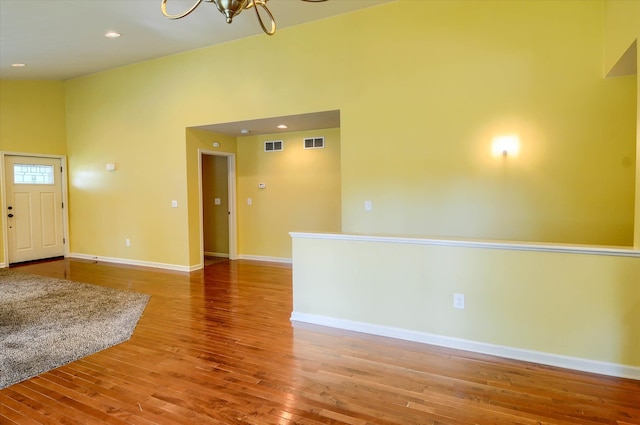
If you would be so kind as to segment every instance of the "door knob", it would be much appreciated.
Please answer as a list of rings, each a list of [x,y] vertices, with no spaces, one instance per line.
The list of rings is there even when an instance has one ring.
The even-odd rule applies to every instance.
[[[11,214],[8,214],[8,217],[11,217],[9,218],[13,217],[13,214],[9,213]]]

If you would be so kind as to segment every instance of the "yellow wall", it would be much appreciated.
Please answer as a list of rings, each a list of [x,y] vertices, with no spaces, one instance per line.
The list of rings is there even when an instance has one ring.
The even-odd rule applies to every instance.
[[[637,115],[636,136],[636,168],[635,189],[635,219],[634,242],[634,247],[640,250],[640,84],[638,84],[637,91],[637,104],[636,111]],[[637,69],[640,69],[640,54],[637,55]],[[638,81],[637,74],[636,75],[636,81]]]
[[[385,241],[329,239],[324,236],[313,238],[294,238],[294,312],[332,320],[339,320],[437,336],[475,342],[633,367],[636,378],[640,378],[640,258],[548,252],[539,252],[438,245],[423,245],[418,242],[398,243]],[[453,309],[453,293],[465,294],[465,309]],[[568,361],[566,366],[579,366],[580,362]]]
[[[353,232],[623,245],[632,244],[633,209],[635,79],[629,78],[602,80],[602,5],[597,2],[524,2],[401,2],[388,7],[404,11],[392,38],[384,31],[367,37],[371,47],[356,50],[351,60],[374,76],[358,81],[350,90],[361,105],[374,105],[361,113],[343,108],[343,230]],[[519,157],[511,159],[493,158],[489,152],[493,135],[519,133],[522,144]],[[363,212],[362,201],[373,200],[373,213]],[[377,8],[370,14],[382,18],[387,8]],[[380,52],[385,51],[386,59],[381,61]],[[363,150],[365,144],[378,149]]]
[[[228,175],[227,158],[222,156],[207,155],[203,155],[202,159],[203,225],[204,253],[224,254],[229,255],[229,220],[228,213],[229,209],[228,194]],[[220,204],[215,203],[216,198],[219,199]]]
[[[31,153],[58,155],[66,155],[65,100],[64,86],[62,82],[54,81],[15,81],[1,80],[0,85],[0,151],[8,152]],[[4,243],[0,243],[0,265],[5,263]],[[4,239],[4,228],[0,225],[0,242]],[[4,172],[4,164],[0,164],[0,173]]]
[[[605,32],[604,61],[603,63],[605,76],[609,72],[620,58],[634,41],[638,39],[640,30],[640,3],[636,0],[606,0],[604,12]]]
[[[0,85],[0,151],[61,155],[66,154],[65,96],[64,83],[57,81],[17,81],[1,80]]]
[[[188,112],[180,91],[172,85],[173,81],[163,81],[162,77],[169,69],[157,61],[66,82],[69,173],[71,249],[72,253],[145,261],[162,264],[185,265],[189,263],[185,147],[185,126],[167,125]],[[116,172],[105,172],[106,162],[116,163]],[[178,208],[171,208],[171,200],[177,200]],[[125,247],[125,238],[131,239],[131,247]]]
[[[636,84],[637,82],[637,73],[640,68],[640,56],[637,45],[640,35],[640,2],[629,0],[620,1],[616,0],[606,0],[605,5],[605,74],[610,71],[620,58],[635,41],[636,45]],[[636,130],[636,180],[635,203],[635,221],[634,246],[640,249],[640,164],[640,128],[640,85],[637,85]]]
[[[185,144],[185,128],[199,125],[327,110],[341,110],[342,229],[350,232],[632,245],[634,211],[636,81],[631,77],[602,80],[603,10],[602,2],[402,1],[279,31],[275,37],[258,36],[72,80],[66,83],[71,215],[71,252],[183,265],[198,264],[197,200],[193,201],[193,158]],[[489,144],[493,135],[518,132],[522,140],[521,156],[506,161],[490,157]],[[232,75],[240,84],[223,84],[211,75]],[[119,171],[107,175],[104,171],[104,162],[119,162]],[[262,255],[284,255],[278,241],[267,253],[261,248]],[[363,211],[363,200],[373,200],[373,212]],[[239,254],[259,254],[246,244]],[[132,238],[132,247],[124,248],[125,237]],[[172,199],[178,200],[178,209],[168,207]]]
[[[545,252],[538,252],[370,241],[333,240],[323,235],[316,238],[294,238],[294,313],[315,316],[325,323],[381,330],[406,335],[426,335],[433,340],[455,345],[462,341],[471,341],[480,350],[543,358],[571,367],[604,368],[609,373],[640,377],[640,265],[639,258]],[[546,126],[514,121],[525,129],[523,140],[537,140],[538,146],[522,145],[529,153],[492,164],[488,157],[484,163],[485,170],[503,178],[489,194],[498,195],[501,188],[512,190],[512,197],[527,184],[545,179],[556,154],[579,160],[584,152],[574,145],[575,154],[565,149],[573,144],[560,138],[553,143],[550,122]],[[640,162],[633,135],[637,120],[626,114],[625,152],[615,166],[613,159],[591,162],[595,175],[607,163],[618,169],[627,168],[627,209],[634,195],[632,174]],[[640,174],[636,174],[636,247],[640,222]],[[466,307],[463,311],[452,308],[453,293],[465,293]],[[616,80],[627,85],[627,93],[638,93],[635,76]],[[449,177],[451,189],[469,190],[468,185]],[[634,112],[640,94],[628,99],[626,111]],[[495,206],[504,209],[504,214],[514,214],[510,201]],[[525,170],[529,180],[508,182]],[[524,197],[514,196],[515,201],[526,200],[535,193],[528,189]],[[390,178],[387,174],[370,185],[375,186]],[[549,178],[548,191],[558,190]],[[609,119],[616,120],[616,111],[611,109]],[[571,173],[572,165],[566,162],[566,173]],[[577,189],[580,179],[576,173],[574,184]],[[349,172],[343,172],[343,179],[349,180]],[[348,140],[347,131],[343,131],[343,139]],[[582,178],[589,172],[585,167]],[[475,163],[479,155],[470,159]]]
[[[0,94],[0,150],[17,150],[15,135],[29,130],[29,152],[68,153],[70,190],[71,252],[183,266],[200,265],[198,148],[211,150],[212,137],[219,139],[221,152],[237,153],[239,236],[239,254],[279,257],[291,256],[287,231],[317,231],[310,226],[298,227],[292,212],[315,214],[318,193],[283,186],[280,171],[259,157],[260,140],[218,137],[189,127],[326,110],[341,110],[339,187],[326,193],[342,199],[324,209],[341,215],[321,230],[340,224],[345,232],[632,245],[635,200],[635,223],[640,223],[638,151],[636,147],[638,86],[635,77],[603,79],[603,67],[615,61],[633,29],[634,2],[566,1],[401,1],[280,31],[275,37],[258,36],[80,78],[60,83],[2,83]],[[434,248],[407,251],[352,244],[343,250],[325,246],[317,252],[325,274],[343,273],[351,278],[320,297],[335,316],[348,310],[354,320],[378,321],[387,308],[393,325],[490,342],[638,366],[638,258],[597,257],[516,252]],[[516,158],[494,158],[489,154],[492,136],[518,132],[522,150]],[[460,316],[448,311],[451,289],[470,293],[468,309]],[[300,176],[304,152],[284,151],[288,176]],[[44,125],[17,131],[7,120],[30,125],[39,113],[54,132],[39,133]],[[309,258],[293,269],[324,285]],[[357,270],[345,260],[359,253],[373,260]],[[364,291],[377,310],[364,313],[357,291]],[[10,118],[24,99],[31,99],[16,119]],[[536,304],[553,304],[551,312],[534,309]],[[363,200],[373,201],[373,212],[364,212]],[[286,227],[268,220],[288,216]],[[117,164],[116,172],[105,172],[107,161]],[[234,84],[221,84],[221,76],[233,76]],[[332,305],[345,294],[352,303]],[[66,102],[66,151],[64,126],[63,98]],[[256,186],[262,179],[268,186],[262,193]],[[257,201],[250,207],[245,204],[249,195]],[[433,329],[431,317],[442,313]]]
[[[289,235],[290,231],[321,232],[339,232],[341,227],[340,220],[340,129],[324,129],[319,130],[244,137],[238,138],[238,203],[239,251],[242,255],[275,257],[291,259],[291,240]],[[325,136],[325,149],[303,149],[303,138]],[[264,140],[283,140],[284,150],[280,152],[264,152]],[[258,183],[265,183],[266,189],[259,189]],[[252,205],[247,205],[247,198],[252,198]]]

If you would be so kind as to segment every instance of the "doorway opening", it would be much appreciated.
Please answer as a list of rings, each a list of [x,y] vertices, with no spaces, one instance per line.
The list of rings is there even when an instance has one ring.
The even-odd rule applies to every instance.
[[[199,161],[199,189],[200,211],[200,256],[203,266],[209,265],[226,258],[233,260],[237,259],[236,201],[235,154],[222,152],[202,150],[198,151]]]

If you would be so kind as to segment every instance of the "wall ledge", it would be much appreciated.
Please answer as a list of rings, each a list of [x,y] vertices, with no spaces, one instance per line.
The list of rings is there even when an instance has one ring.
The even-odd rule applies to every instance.
[[[522,242],[479,240],[429,238],[384,236],[356,234],[306,233],[296,232],[290,232],[290,236],[294,239],[320,239],[354,241],[420,245],[443,246],[521,251],[530,251],[560,253],[630,257],[640,258],[640,249],[621,247],[613,247],[590,245],[580,245]]]
[[[592,360],[498,345],[409,330],[353,321],[317,315],[302,313],[293,311],[290,320],[294,322],[299,322],[312,324],[392,338],[456,349],[479,353],[574,370],[636,380],[640,380],[640,367]]]

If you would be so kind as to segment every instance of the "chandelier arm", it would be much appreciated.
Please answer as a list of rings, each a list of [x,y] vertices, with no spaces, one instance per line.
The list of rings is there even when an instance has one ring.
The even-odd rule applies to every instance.
[[[184,12],[180,14],[176,14],[174,15],[167,13],[166,6],[166,4],[168,0],[162,0],[161,6],[161,10],[164,16],[170,19],[179,19],[184,17],[188,15],[196,9],[200,4],[203,0],[196,0],[196,2],[191,8]]]
[[[265,34],[270,35],[275,34],[276,30],[276,25],[275,20],[271,12],[268,8],[266,4],[267,0],[252,0],[248,6],[246,7],[247,9],[255,6],[255,10],[258,21],[263,30]],[[271,21],[271,28],[267,29],[258,10],[258,6],[261,6],[263,10],[267,13]]]

